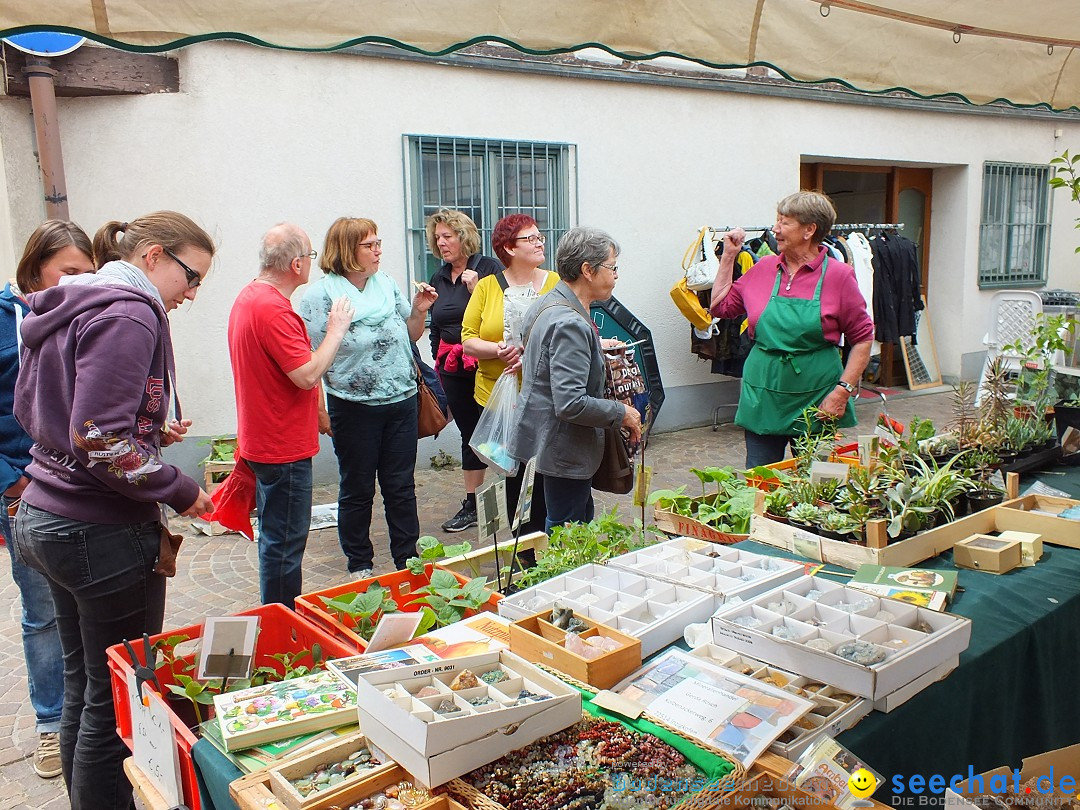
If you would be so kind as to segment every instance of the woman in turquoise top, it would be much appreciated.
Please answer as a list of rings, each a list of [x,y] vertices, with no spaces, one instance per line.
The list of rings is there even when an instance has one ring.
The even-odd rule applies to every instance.
[[[371,577],[375,559],[370,533],[376,476],[383,498],[392,558],[399,571],[415,553],[419,530],[414,480],[417,445],[417,372],[411,346],[423,333],[425,314],[438,296],[432,287],[421,284],[410,304],[393,278],[379,270],[382,250],[376,224],[368,218],[340,218],[329,227],[320,264],[325,276],[307,289],[299,308],[315,348],[324,339],[331,302],[347,295],[354,309],[352,322],[334,361],[324,377],[326,411],[320,413],[320,429],[331,434],[340,470],[338,526],[339,540],[351,574],[358,579]]]

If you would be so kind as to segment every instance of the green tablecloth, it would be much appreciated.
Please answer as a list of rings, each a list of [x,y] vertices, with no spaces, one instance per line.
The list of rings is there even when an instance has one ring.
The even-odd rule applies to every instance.
[[[1036,566],[998,575],[962,569],[959,574],[960,591],[948,611],[973,619],[970,646],[960,657],[960,666],[944,680],[930,686],[888,714],[873,712],[837,739],[890,779],[895,774],[967,774],[969,764],[977,774],[1000,765],[1019,766],[1023,758],[1080,741],[1080,691],[1077,670],[1080,665],[1080,550],[1044,544],[1044,556]],[[1080,470],[1061,476],[1041,476],[1046,484],[1070,492],[1080,492]],[[951,551],[920,564],[928,568],[953,568]],[[792,556],[781,550],[748,541],[739,546],[775,556]]]

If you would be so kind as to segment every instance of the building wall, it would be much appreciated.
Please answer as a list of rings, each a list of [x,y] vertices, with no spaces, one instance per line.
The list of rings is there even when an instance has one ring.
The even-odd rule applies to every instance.
[[[1080,125],[1067,122],[888,109],[671,87],[489,71],[343,54],[304,54],[265,50],[234,43],[205,43],[179,51],[182,93],[140,97],[60,99],[60,117],[72,218],[91,231],[107,219],[128,219],[163,207],[189,213],[215,236],[221,252],[197,300],[172,314],[181,395],[199,436],[235,430],[233,391],[226,344],[226,316],[236,293],[256,274],[258,236],[276,221],[292,220],[307,228],[320,252],[326,227],[339,215],[370,216],[379,223],[384,241],[383,269],[406,283],[402,134],[433,134],[573,143],[577,148],[578,222],[607,228],[623,246],[617,297],[653,329],[669,398],[658,424],[662,430],[709,422],[715,405],[734,401],[738,386],[722,382],[688,352],[688,326],[667,298],[684,251],[699,225],[770,224],[777,200],[798,187],[802,159],[930,166],[935,168],[929,298],[941,369],[946,375],[960,375],[962,358],[980,352],[989,296],[976,288],[982,161],[1045,162],[1065,148],[1078,149]],[[0,98],[0,136],[12,241],[19,247],[43,215],[27,100]],[[1075,286],[1073,205],[1063,193],[1056,198],[1049,287]],[[453,454],[457,439],[450,430],[436,444],[421,443],[421,464],[440,445]],[[182,453],[185,464],[202,453],[189,446]]]

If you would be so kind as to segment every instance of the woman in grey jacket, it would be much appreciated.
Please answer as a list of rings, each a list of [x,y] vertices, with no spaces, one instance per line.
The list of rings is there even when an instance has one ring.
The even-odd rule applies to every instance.
[[[588,313],[592,302],[610,299],[618,276],[618,245],[606,232],[595,228],[580,227],[569,230],[560,240],[556,255],[556,268],[561,281],[530,308],[522,329],[526,336],[523,363],[524,378],[516,416],[517,421],[511,443],[512,453],[521,461],[536,455],[536,471],[543,475],[547,511],[546,529],[568,522],[592,520],[594,512],[591,481],[603,458],[604,428],[619,426],[629,431],[631,442],[640,439],[641,417],[635,408],[604,398],[605,362],[601,353],[601,339]]]

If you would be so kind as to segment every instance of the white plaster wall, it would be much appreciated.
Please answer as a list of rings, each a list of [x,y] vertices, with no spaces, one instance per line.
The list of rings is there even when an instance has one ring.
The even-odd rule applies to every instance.
[[[1045,163],[1063,147],[1080,148],[1080,125],[864,107],[685,89],[506,73],[334,54],[291,54],[230,43],[207,43],[179,52],[182,93],[145,97],[60,100],[60,113],[72,217],[91,231],[106,219],[128,219],[165,206],[186,212],[209,229],[221,246],[218,259],[196,302],[172,315],[182,396],[202,435],[234,430],[235,417],[226,342],[227,313],[238,290],[254,275],[259,235],[276,221],[293,220],[307,228],[320,252],[326,227],[340,214],[371,216],[381,225],[385,270],[405,282],[403,133],[567,142],[577,145],[579,222],[605,227],[623,244],[618,297],[652,328],[663,363],[665,385],[670,388],[715,382],[706,365],[688,354],[687,326],[668,298],[684,250],[699,225],[769,224],[777,200],[798,187],[800,157],[936,166],[930,277],[931,312],[943,372],[957,374],[961,354],[980,349],[988,295],[977,291],[977,246],[983,160]],[[17,245],[41,217],[24,102],[6,99],[0,106],[0,132]],[[1074,205],[1065,199],[1056,199],[1050,286],[1076,287]]]

